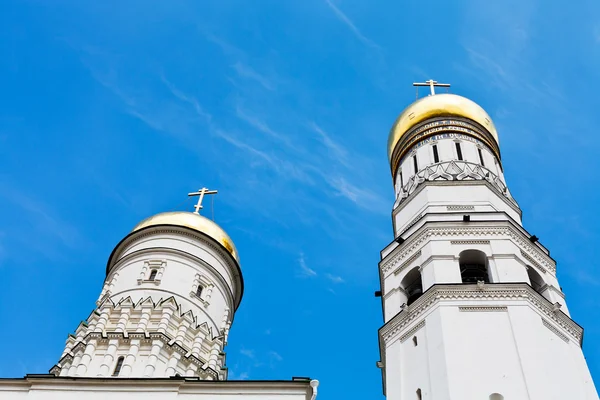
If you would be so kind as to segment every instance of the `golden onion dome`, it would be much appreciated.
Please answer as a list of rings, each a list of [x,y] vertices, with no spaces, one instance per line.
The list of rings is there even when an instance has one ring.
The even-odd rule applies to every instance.
[[[391,163],[394,150],[396,146],[405,134],[414,126],[426,120],[437,117],[453,116],[466,118],[477,123],[487,130],[496,141],[496,145],[499,143],[496,129],[493,122],[488,114],[476,103],[464,97],[453,94],[436,94],[419,99],[407,107],[400,115],[395,122],[390,132],[388,140],[388,157]]]
[[[226,232],[221,227],[211,220],[193,212],[176,211],[178,212],[164,212],[150,217],[142,221],[133,228],[132,233],[151,226],[165,225],[178,226],[189,228],[207,235],[219,243],[232,255],[235,260],[239,263],[239,258],[237,250],[233,242]]]

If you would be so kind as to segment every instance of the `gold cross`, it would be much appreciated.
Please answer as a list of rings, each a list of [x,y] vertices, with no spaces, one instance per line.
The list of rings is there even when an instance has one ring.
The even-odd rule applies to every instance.
[[[195,209],[194,213],[198,214],[199,215],[200,214],[200,210],[203,208],[202,203],[205,194],[206,195],[217,194],[217,190],[210,190],[204,187],[195,192],[191,193],[188,193],[188,196],[199,196],[198,202],[197,203],[194,207]]]
[[[430,88],[431,95],[435,95],[435,87],[445,87],[449,88],[451,84],[447,84],[439,83],[431,79],[427,81],[422,83],[413,83],[413,86],[417,87],[417,99],[418,97],[418,87],[427,86],[431,87]]]

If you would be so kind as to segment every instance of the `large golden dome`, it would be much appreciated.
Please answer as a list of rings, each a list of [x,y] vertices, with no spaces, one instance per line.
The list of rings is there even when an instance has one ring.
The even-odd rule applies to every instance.
[[[388,140],[388,157],[391,163],[395,147],[402,138],[411,128],[420,123],[431,118],[449,116],[462,117],[476,122],[488,131],[496,141],[496,145],[499,143],[496,129],[489,115],[476,103],[464,97],[453,94],[436,94],[419,99],[407,107],[399,116],[391,129]]]
[[[172,225],[186,227],[205,234],[214,239],[226,249],[239,264],[239,258],[237,250],[232,240],[222,228],[214,222],[207,218],[195,213],[179,211],[180,212],[165,212],[150,217],[142,221],[133,228],[132,233],[151,226],[166,225]]]

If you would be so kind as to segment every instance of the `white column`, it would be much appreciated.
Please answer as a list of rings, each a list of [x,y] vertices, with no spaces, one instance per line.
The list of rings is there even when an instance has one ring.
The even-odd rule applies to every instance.
[[[96,376],[109,376],[111,367],[113,363],[115,356],[116,351],[118,347],[119,341],[118,339],[109,340],[109,344],[102,363],[100,367],[99,372]]]
[[[75,376],[77,368],[81,360],[82,354],[81,350],[80,352],[79,350],[75,355],[72,363],[69,369],[68,376]]]
[[[101,312],[100,316],[97,323],[96,324],[94,330],[94,332],[104,332],[105,327],[109,317],[109,311],[108,307],[105,307]]]
[[[178,344],[181,345],[183,344],[183,340],[184,340],[187,329],[188,329],[189,323],[186,319],[182,319],[174,341]]]
[[[86,373],[89,365],[92,359],[92,355],[93,355],[96,349],[97,340],[92,338],[87,344],[84,353],[81,358],[80,364],[77,367],[76,376],[84,376]]]
[[[198,376],[197,371],[198,367],[194,363],[190,363],[185,373],[185,376],[191,377],[196,376]]]
[[[205,334],[201,333],[203,332],[197,332],[199,333],[195,336],[191,351],[191,355],[195,356],[198,359],[201,351],[202,344],[205,338]]]
[[[139,352],[140,340],[131,340],[130,343],[129,352],[125,358],[121,371],[120,375],[124,377],[129,377],[131,374],[138,352]]]
[[[158,359],[158,355],[164,345],[163,341],[158,340],[154,340],[153,342],[150,356],[148,358],[147,364],[144,373],[144,377],[152,377],[154,374],[156,368],[156,364]]]
[[[130,315],[131,309],[129,308],[124,308],[121,310],[121,314],[115,330],[118,332],[125,332]]]
[[[211,350],[208,362],[208,366],[216,371],[217,370],[216,366],[217,366],[218,357],[220,350],[220,346],[219,341],[215,340]]]
[[[148,324],[151,313],[151,308],[147,307],[148,308],[143,308],[142,311],[138,326],[136,330],[138,332],[145,332]]]
[[[169,323],[171,318],[174,311],[172,308],[164,308],[163,311],[158,327],[158,331],[162,333],[166,333],[167,332]]]
[[[168,361],[167,368],[165,374],[166,377],[174,376],[176,372],[176,368],[178,364],[181,357],[180,353],[174,352],[173,353]]]

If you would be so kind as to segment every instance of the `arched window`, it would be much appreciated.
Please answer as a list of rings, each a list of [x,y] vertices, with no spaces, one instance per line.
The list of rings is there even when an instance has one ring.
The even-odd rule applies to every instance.
[[[203,288],[201,285],[199,285],[196,291],[196,295],[199,299],[200,298],[202,294]]]
[[[539,273],[532,267],[531,266],[527,266],[527,271],[530,282],[531,287],[536,291],[541,294],[541,290],[545,283],[543,279]]]
[[[487,264],[487,258],[484,252],[476,250],[465,250],[459,254],[459,263],[462,281],[464,283],[477,283],[479,280],[489,284],[489,278]]]
[[[402,288],[406,291],[408,299],[407,300],[407,305],[409,305],[421,296],[423,292],[423,288],[422,283],[421,276],[418,266],[409,272],[404,278],[401,283]]]
[[[157,269],[152,269],[149,276],[149,280],[151,281],[155,280],[157,273],[158,272]]]
[[[418,388],[416,392],[417,398],[417,400],[422,400],[422,392],[420,388]]]
[[[120,372],[124,361],[124,357],[122,356],[118,358],[114,371],[112,375],[114,377],[118,376]]]

